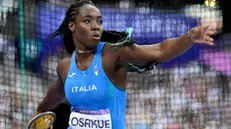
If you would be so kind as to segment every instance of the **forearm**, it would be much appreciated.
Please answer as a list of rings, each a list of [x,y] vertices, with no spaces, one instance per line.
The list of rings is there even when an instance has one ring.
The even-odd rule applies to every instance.
[[[162,56],[160,60],[159,61],[161,62],[173,59],[174,58],[181,55],[185,52],[194,44],[190,38],[187,33],[179,37],[173,38],[168,39],[159,44],[159,49],[161,50]]]
[[[47,111],[53,108],[59,104],[65,97],[64,98],[64,93],[57,91],[58,89],[54,86],[56,85],[51,85],[49,88],[45,97],[42,101],[38,106],[36,110],[36,112],[40,113],[43,112]]]

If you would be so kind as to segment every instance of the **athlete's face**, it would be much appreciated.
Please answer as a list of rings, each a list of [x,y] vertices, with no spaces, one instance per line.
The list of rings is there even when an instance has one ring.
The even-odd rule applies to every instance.
[[[77,16],[76,17],[74,22],[69,23],[69,29],[72,31],[74,40],[75,41],[77,46],[81,44],[83,46],[89,49],[90,48],[95,48],[100,40],[102,33],[103,28],[102,23],[102,16],[99,10],[95,6],[89,5],[83,5],[79,10],[79,12]]]

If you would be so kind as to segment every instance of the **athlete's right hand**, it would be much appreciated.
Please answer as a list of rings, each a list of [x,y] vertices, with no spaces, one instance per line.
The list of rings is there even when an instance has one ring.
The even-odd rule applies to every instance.
[[[30,118],[27,123],[37,115],[41,112],[34,111],[36,112],[30,117]]]

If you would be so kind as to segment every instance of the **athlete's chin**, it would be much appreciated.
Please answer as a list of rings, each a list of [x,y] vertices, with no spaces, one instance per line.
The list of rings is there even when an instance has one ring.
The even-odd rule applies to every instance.
[[[92,43],[98,45],[98,42],[100,42],[100,39],[94,39],[93,38]]]
[[[92,49],[96,48],[100,40],[96,40],[98,41],[91,41],[91,42],[88,46],[88,48],[92,48]]]
[[[94,46],[95,44],[97,46],[100,41],[100,39],[92,39],[91,42],[93,43],[90,43]]]

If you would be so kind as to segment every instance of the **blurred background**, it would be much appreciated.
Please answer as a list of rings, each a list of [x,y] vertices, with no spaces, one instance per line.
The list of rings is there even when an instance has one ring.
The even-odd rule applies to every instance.
[[[216,28],[215,42],[215,46],[211,47],[206,45],[196,44],[188,51],[175,59],[159,64],[156,69],[148,73],[143,74],[129,73],[128,78],[127,90],[128,94],[126,123],[127,129],[231,129],[231,44],[231,13],[230,2],[227,0],[116,0],[112,1],[106,0],[94,0],[93,2],[97,5],[103,14],[104,28],[110,30],[124,31],[128,27],[133,27],[134,31],[133,36],[139,44],[152,44],[163,41],[165,39],[182,35],[191,28],[200,25],[208,23]],[[48,84],[52,83],[56,75],[56,67],[58,62],[67,55],[60,38],[51,39],[47,36],[56,30],[61,23],[67,8],[76,0],[0,0],[0,129],[25,129],[26,122],[33,113],[47,91]]]

